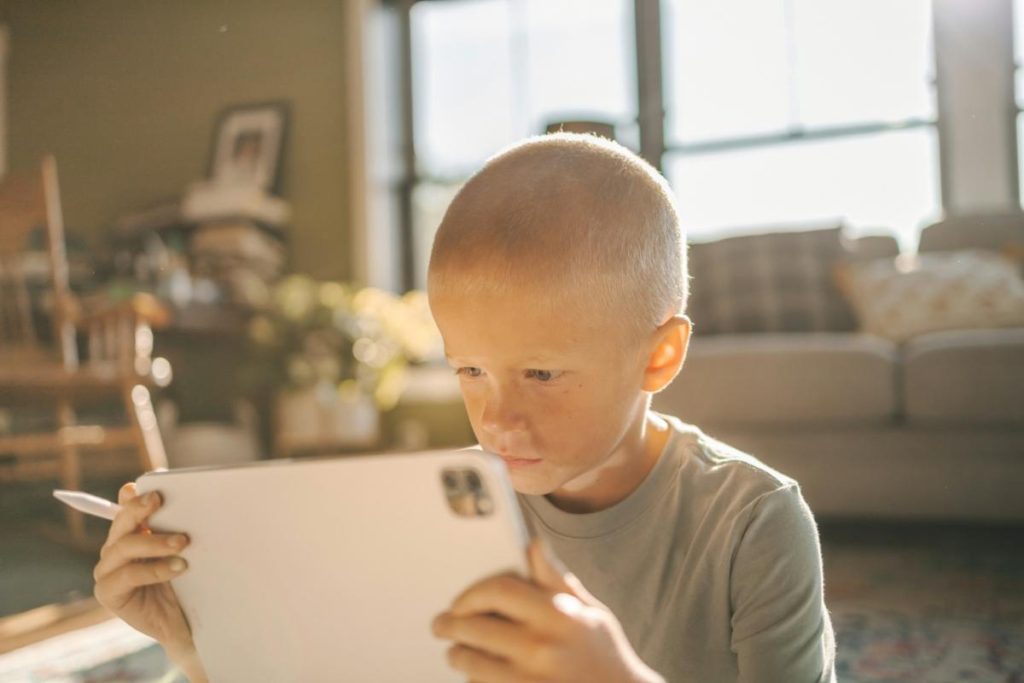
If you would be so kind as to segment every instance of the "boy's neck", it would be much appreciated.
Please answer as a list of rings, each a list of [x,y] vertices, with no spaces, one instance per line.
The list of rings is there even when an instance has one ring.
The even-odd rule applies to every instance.
[[[671,427],[664,419],[649,411],[638,429],[631,431],[608,460],[621,460],[621,465],[602,472],[593,483],[575,490],[569,485],[546,495],[548,501],[565,512],[576,514],[592,513],[609,508],[624,500],[639,487],[657,463],[663,451],[671,432]]]

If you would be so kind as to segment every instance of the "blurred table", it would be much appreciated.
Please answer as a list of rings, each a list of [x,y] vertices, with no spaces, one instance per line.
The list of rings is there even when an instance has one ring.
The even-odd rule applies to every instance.
[[[396,407],[380,415],[380,440],[372,445],[349,446],[326,443],[295,448],[280,448],[275,439],[276,387],[266,386],[255,388],[245,375],[254,348],[247,332],[252,311],[232,307],[197,304],[175,309],[172,324],[157,333],[156,351],[171,362],[175,378],[162,395],[174,401],[178,408],[179,423],[210,422],[234,423],[235,405],[240,400],[249,401],[256,410],[259,427],[259,440],[264,455],[294,456],[374,452],[423,448],[463,447],[476,442],[462,402],[457,380],[448,366],[422,366],[409,368],[407,387]]]

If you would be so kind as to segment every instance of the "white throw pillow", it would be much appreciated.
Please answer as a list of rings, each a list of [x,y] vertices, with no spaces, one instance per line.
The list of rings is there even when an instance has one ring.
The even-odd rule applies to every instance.
[[[888,258],[844,265],[839,274],[840,285],[855,311],[863,330],[899,342],[921,334],[943,330],[1024,326],[1024,282],[1014,262],[996,252],[980,250],[968,250]]]

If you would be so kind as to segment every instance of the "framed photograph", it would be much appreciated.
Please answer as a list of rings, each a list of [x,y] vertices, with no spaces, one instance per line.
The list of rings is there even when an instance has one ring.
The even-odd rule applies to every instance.
[[[275,192],[279,189],[280,169],[288,120],[288,107],[286,102],[269,102],[234,106],[224,111],[219,117],[215,129],[213,146],[208,175],[213,182],[239,185],[254,185],[268,192]]]

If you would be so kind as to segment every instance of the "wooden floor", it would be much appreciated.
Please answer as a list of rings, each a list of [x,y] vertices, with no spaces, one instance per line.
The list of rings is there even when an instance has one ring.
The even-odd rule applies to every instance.
[[[92,597],[92,568],[98,558],[98,549],[107,531],[108,522],[90,519],[86,525],[91,541],[84,547],[71,542],[60,503],[52,498],[53,481],[27,484],[3,483],[0,495],[0,579],[0,655],[37,642],[110,619],[112,615]],[[115,496],[124,474],[87,480],[85,488],[105,497]]]
[[[15,485],[7,484],[0,486],[0,612],[0,620],[33,610],[51,605],[87,605],[93,590],[92,569],[98,559],[98,548],[109,527],[108,521],[89,518],[86,528],[92,541],[86,548],[72,543],[64,519],[62,505],[52,497],[53,482]],[[108,497],[118,491],[119,479],[88,481],[87,490]]]
[[[0,655],[31,644],[78,629],[94,625],[114,617],[93,598],[84,598],[70,603],[45,605],[25,612],[0,618]]]

